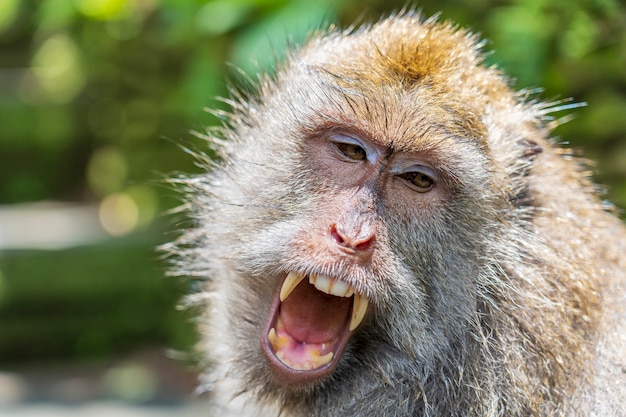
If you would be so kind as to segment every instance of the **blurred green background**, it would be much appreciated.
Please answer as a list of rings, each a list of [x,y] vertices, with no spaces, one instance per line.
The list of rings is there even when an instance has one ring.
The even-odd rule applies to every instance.
[[[300,43],[310,31],[336,23],[343,25],[370,20],[402,7],[405,2],[384,0],[212,0],[0,0],[0,367],[13,368],[32,362],[101,360],[148,346],[160,346],[184,351],[195,342],[189,314],[175,308],[190,283],[164,276],[165,264],[153,248],[173,237],[186,223],[183,217],[160,214],[179,205],[177,194],[162,183],[165,176],[199,172],[186,148],[203,150],[204,144],[189,132],[201,131],[219,121],[202,109],[224,106],[216,97],[227,95],[228,82],[238,84],[243,78],[233,67],[253,75],[260,68],[269,68],[287,44]],[[597,161],[597,181],[608,186],[608,199],[626,208],[626,4],[617,0],[541,0],[507,1],[481,0],[419,1],[418,5],[427,16],[442,11],[442,17],[471,28],[489,40],[485,49],[496,51],[486,58],[512,76],[518,88],[543,87],[542,100],[568,99],[588,103],[588,107],[555,115],[575,114],[573,120],[558,128],[555,135]]]

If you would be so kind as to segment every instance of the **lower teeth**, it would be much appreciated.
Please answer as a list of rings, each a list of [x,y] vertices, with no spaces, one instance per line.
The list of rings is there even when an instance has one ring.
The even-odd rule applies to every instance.
[[[285,354],[281,351],[276,353],[276,357],[285,365],[295,370],[314,370],[320,368],[325,365],[331,362],[333,357],[333,352],[330,352],[325,355],[320,355],[317,350],[313,350],[311,354],[307,360],[303,363],[294,363],[283,355]]]
[[[333,352],[329,352],[322,356],[318,348],[303,343],[298,349],[304,349],[303,357],[304,361],[296,363],[285,356],[285,349],[298,343],[290,340],[286,335],[278,335],[275,328],[271,328],[267,335],[268,340],[276,357],[285,365],[296,370],[314,370],[326,365],[331,362],[334,356]],[[277,326],[280,330],[282,324],[279,319]],[[326,346],[323,343],[322,347]]]

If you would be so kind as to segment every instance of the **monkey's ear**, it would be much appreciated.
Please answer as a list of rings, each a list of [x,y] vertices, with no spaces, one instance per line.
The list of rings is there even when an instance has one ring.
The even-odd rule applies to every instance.
[[[526,179],[530,173],[533,161],[539,154],[543,152],[543,148],[535,141],[527,138],[524,138],[517,140],[516,145],[520,148],[520,159],[524,161],[516,167],[515,171],[510,175],[514,185],[512,193],[509,197],[509,201],[514,205],[520,207],[525,206],[525,207],[534,205],[532,199],[528,191],[528,184]]]
[[[518,146],[523,147],[522,156],[529,160],[533,160],[537,155],[543,152],[543,148],[538,144],[535,141],[525,138],[517,141]]]

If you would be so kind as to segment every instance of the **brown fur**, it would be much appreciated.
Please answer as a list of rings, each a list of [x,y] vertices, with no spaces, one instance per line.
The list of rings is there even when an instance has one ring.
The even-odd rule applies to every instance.
[[[183,181],[189,193],[190,211],[198,224],[167,249],[177,256],[177,273],[206,279],[203,292],[189,298],[203,307],[201,350],[209,359],[204,388],[214,392],[217,415],[230,409],[236,415],[326,416],[623,416],[626,397],[626,260],[626,232],[619,219],[605,210],[578,162],[549,139],[549,105],[526,101],[523,94],[514,93],[496,69],[482,67],[476,38],[464,30],[406,13],[351,32],[333,32],[315,37],[292,54],[273,79],[262,79],[258,96],[238,99],[219,150],[225,158],[212,172]],[[372,301],[366,321],[354,334],[334,373],[319,383],[299,387],[282,384],[265,363],[258,342],[281,273],[294,269],[319,270],[323,264],[327,274],[343,276]],[[343,198],[332,178],[322,177],[322,169],[309,162],[317,157],[312,142],[337,129],[353,133],[394,154],[421,154],[442,173],[445,191],[413,205],[392,193],[355,194],[355,201],[375,206],[379,226],[371,265],[341,265],[317,243],[324,223],[333,213],[332,200]]]

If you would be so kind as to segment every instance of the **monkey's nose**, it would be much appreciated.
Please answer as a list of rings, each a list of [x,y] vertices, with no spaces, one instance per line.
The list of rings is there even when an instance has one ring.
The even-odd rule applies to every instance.
[[[375,239],[375,233],[373,227],[366,225],[362,225],[357,230],[350,233],[336,224],[332,224],[331,227],[331,235],[337,244],[344,249],[351,253],[362,252],[369,252]]]

